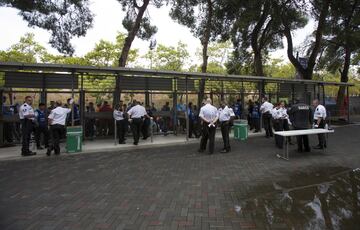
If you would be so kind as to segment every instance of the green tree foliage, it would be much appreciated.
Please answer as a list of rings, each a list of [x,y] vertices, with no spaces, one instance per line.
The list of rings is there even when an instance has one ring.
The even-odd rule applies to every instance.
[[[264,66],[264,70],[266,75],[271,77],[280,78],[287,78],[289,79],[294,77],[295,75],[295,67],[290,63],[284,63],[282,59],[270,59]]]
[[[90,65],[101,66],[117,66],[118,62],[118,57],[119,57],[125,42],[126,36],[126,35],[122,33],[118,33],[115,43],[109,41],[101,40],[96,44],[94,49],[87,53],[84,57],[89,63]],[[135,61],[138,56],[138,51],[137,49],[133,49],[129,51],[128,62],[132,63]]]
[[[215,13],[218,1],[210,0],[170,0],[172,7],[170,12],[170,16],[181,24],[186,26],[191,29],[194,36],[200,39],[202,47],[202,61],[201,72],[206,74],[208,63],[208,46],[210,41],[216,39],[219,30],[217,29],[221,28],[221,18],[217,17]],[[204,78],[200,83],[199,89],[198,102],[199,107],[204,97],[205,85]]]
[[[122,22],[124,27],[128,32],[128,33],[123,46],[122,51],[119,57],[119,61],[118,65],[121,67],[126,67],[127,60],[133,40],[137,37],[144,40],[149,40],[157,31],[157,27],[150,24],[150,17],[147,15],[145,13],[150,3],[159,9],[163,4],[163,0],[144,0],[140,1],[132,0],[117,0],[122,6],[123,11],[126,12],[126,16],[124,18]]]
[[[330,9],[330,16],[327,22],[326,28],[324,32],[325,38],[323,49],[323,55],[320,64],[320,68],[325,68],[332,73],[339,71],[340,75],[340,82],[348,82],[350,68],[352,64],[356,64],[356,62],[351,62],[352,59],[356,61],[355,56],[360,53],[360,0],[349,0],[343,2],[335,1],[331,2]],[[342,106],[344,102],[346,87],[339,87],[337,98],[337,102],[338,106]]]
[[[244,62],[252,63],[252,71],[254,75],[263,76],[264,74],[263,66],[266,60],[268,53],[278,48],[282,48],[281,20],[277,11],[277,5],[275,0],[262,0],[258,1],[246,0],[242,1],[228,0],[223,2],[222,7],[219,11],[226,19],[225,27],[222,32],[222,36],[226,39],[231,38],[235,48],[233,56],[233,60],[228,63],[236,65],[236,62]]]
[[[74,49],[71,45],[70,41],[73,36],[84,36],[87,30],[92,26],[93,16],[88,7],[90,1],[86,0],[46,0],[34,1],[12,0],[0,0],[0,7],[12,7],[18,9],[20,14],[28,23],[31,27],[35,26],[47,30],[51,31],[51,37],[49,43],[61,53],[72,55],[74,53]]]
[[[171,46],[167,46],[160,44],[157,47],[154,51],[155,52],[149,51],[145,56],[145,58],[149,60],[153,59],[153,68],[159,70],[183,71],[184,71],[184,67],[188,61],[189,55],[186,44],[180,42],[179,41],[176,47]]]
[[[11,47],[4,51],[0,51],[0,61],[5,62],[18,62],[31,63],[44,62],[48,54],[45,48],[37,42],[36,42],[34,38],[34,34],[30,33],[26,34],[20,38],[19,42],[11,46]]]

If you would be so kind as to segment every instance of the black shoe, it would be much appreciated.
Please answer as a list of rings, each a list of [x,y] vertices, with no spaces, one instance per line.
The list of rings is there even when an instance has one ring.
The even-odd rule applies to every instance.
[[[55,155],[60,155],[60,152],[55,152]]]
[[[202,153],[206,150],[202,149],[198,149],[199,154],[200,153]]]
[[[134,145],[138,145],[138,143],[136,142],[133,143]]]
[[[148,137],[143,137],[142,140],[146,140],[147,138]]]
[[[312,148],[316,149],[324,149],[324,147],[320,146],[316,146]]]
[[[36,155],[36,152],[28,151],[30,152],[24,153],[23,152],[22,156],[32,156]]]
[[[51,155],[51,149],[47,149],[46,155],[49,156]]]
[[[122,141],[124,142],[119,142],[119,144],[126,144],[126,142]]]
[[[310,152],[312,150],[308,149],[305,149],[305,152]]]

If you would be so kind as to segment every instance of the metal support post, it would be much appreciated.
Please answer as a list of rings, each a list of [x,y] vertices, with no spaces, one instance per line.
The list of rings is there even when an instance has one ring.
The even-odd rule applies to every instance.
[[[241,98],[241,116],[243,117],[245,109],[245,97],[244,93],[245,89],[244,91],[243,80],[241,83],[241,88],[240,92]]]
[[[2,106],[4,102],[3,97],[3,90],[0,90],[0,106],[1,104],[0,109],[0,146],[3,146],[4,144],[4,123],[3,110],[3,106]]]
[[[149,80],[147,77],[145,80],[145,105],[148,106],[150,105],[150,101],[149,88]]]
[[[116,119],[114,119],[114,144],[116,147],[118,142],[117,141],[117,128]]]
[[[189,113],[188,98],[188,77],[187,75],[185,80],[186,88],[186,110],[185,114],[186,118],[186,141],[190,140],[189,139]]]
[[[346,98],[347,96],[347,118],[349,124],[350,122],[350,93],[349,89],[350,89],[348,85],[346,88],[347,93]]]
[[[322,95],[323,93],[322,98],[323,102],[323,106],[326,106],[326,102],[325,87],[323,83],[322,85]]]
[[[71,91],[72,95],[71,98],[74,100],[71,106],[72,107],[71,116],[72,114],[71,119],[71,126],[74,126],[74,110],[75,106],[74,93],[75,76],[75,75],[74,71],[73,73],[72,71],[72,87]]]
[[[172,113],[173,121],[173,131],[176,136],[177,134],[177,80],[178,79],[174,78],[174,83],[175,87],[173,93],[173,115]]]

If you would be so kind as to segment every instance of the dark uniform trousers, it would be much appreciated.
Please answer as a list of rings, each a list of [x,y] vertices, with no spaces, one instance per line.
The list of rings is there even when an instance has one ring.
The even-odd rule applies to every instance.
[[[230,148],[230,143],[229,139],[230,123],[229,121],[225,121],[221,122],[221,130],[224,146],[224,150],[230,151],[231,147]]]
[[[148,138],[149,134],[149,129],[151,122],[150,118],[145,118],[145,120],[143,122],[141,131],[142,133],[142,135],[144,139]]]
[[[264,128],[266,132],[266,136],[269,137],[269,136],[273,136],[272,126],[271,125],[271,120],[272,116],[269,112],[262,114],[263,120]]]
[[[298,151],[303,151],[305,148],[305,151],[310,151],[309,140],[307,135],[303,135],[299,136],[296,136],[297,139]],[[304,130],[304,128],[298,128],[294,127],[294,130]]]
[[[39,126],[35,128],[35,133],[36,143],[37,147],[40,147],[41,145],[41,134],[43,134],[44,138],[44,143],[45,147],[48,147],[48,141],[49,135],[49,131],[47,126]]]
[[[203,122],[202,131],[202,137],[200,143],[200,150],[205,150],[206,148],[207,142],[209,138],[209,153],[212,154],[214,153],[215,137],[216,129],[216,125],[214,128],[213,126],[209,127],[209,123]]]
[[[64,131],[65,127],[65,126],[58,124],[53,124],[55,125],[51,125],[50,127],[51,145],[50,143],[49,149],[50,151],[54,150],[55,154],[60,154],[60,140]]]
[[[134,144],[137,144],[139,142],[140,134],[142,126],[143,121],[142,118],[133,118],[132,121],[131,125],[131,129],[133,134],[134,142]]]
[[[251,124],[250,126],[256,130],[254,131],[260,131],[260,118],[251,118]]]
[[[188,137],[191,138],[193,133],[194,133],[194,121],[190,118],[188,119],[189,125]],[[195,135],[196,137],[196,134]]]
[[[118,135],[119,143],[123,143],[125,141],[126,127],[127,123],[125,119],[123,120],[116,121],[117,135]]]
[[[13,128],[14,126],[12,122],[5,122],[3,127],[4,135],[5,140],[9,143],[12,143],[13,141]]]
[[[322,148],[326,147],[326,141],[325,134],[318,134],[319,147],[323,147]],[[322,119],[318,127],[319,128],[323,129],[325,128],[325,124],[326,124],[324,120]],[[314,123],[317,124],[317,120],[315,120]]]
[[[26,154],[30,152],[29,146],[30,144],[31,132],[33,132],[34,126],[32,120],[25,118],[23,119],[21,119],[22,131],[22,154]]]
[[[273,122],[273,126],[275,131],[284,131],[284,125],[283,125],[286,120],[280,119],[274,119]],[[282,136],[278,135],[275,134],[275,143],[278,148],[283,148],[283,146],[284,138]]]

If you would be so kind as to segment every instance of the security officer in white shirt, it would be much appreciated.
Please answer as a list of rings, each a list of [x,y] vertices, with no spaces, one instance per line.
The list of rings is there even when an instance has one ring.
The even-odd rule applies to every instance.
[[[273,126],[275,131],[288,131],[289,129],[289,123],[290,123],[288,114],[287,113],[284,102],[281,101],[275,105],[277,106],[273,108],[271,112],[273,120]],[[283,147],[283,143],[284,139],[282,136],[276,135],[275,136],[275,143],[278,148],[282,149]],[[291,139],[288,138],[288,142],[291,142]]]
[[[52,110],[48,118],[50,126],[51,143],[48,148],[46,153],[49,157],[51,155],[51,151],[54,150],[56,156],[60,154],[60,145],[59,145],[62,134],[64,132],[67,115],[71,112],[71,105],[70,108],[63,108],[62,106],[62,102],[57,100],[56,104],[56,108]],[[73,99],[72,99],[68,102],[71,104],[73,103]]]
[[[118,139],[119,144],[126,144],[125,141],[126,126],[127,124],[125,119],[126,113],[123,109],[123,101],[120,101],[120,104],[117,104],[113,113],[113,116],[116,122],[116,126],[118,138],[119,140]]]
[[[280,106],[280,103],[278,103],[271,111],[273,122],[273,126],[275,131],[283,131],[283,127],[282,110]],[[275,144],[279,149],[283,148],[283,137],[278,135],[275,135]]]
[[[265,96],[262,100],[263,103],[260,108],[260,112],[262,113],[264,128],[266,132],[266,137],[268,138],[273,136],[272,126],[271,124],[271,120],[272,116],[271,111],[273,109],[273,105],[272,104],[268,102],[268,98],[266,97]]]
[[[219,119],[221,130],[223,140],[224,144],[224,148],[221,151],[221,153],[226,153],[230,152],[231,148],[230,145],[229,136],[230,124],[231,120],[235,118],[235,114],[232,109],[227,106],[225,101],[222,101],[220,107],[218,111],[219,115]]]
[[[314,112],[313,120],[314,122],[314,128],[325,128],[326,122],[326,120],[325,120],[327,116],[326,108],[322,105],[320,103],[318,99],[314,99],[312,104],[315,109]],[[313,148],[315,149],[322,149],[326,148],[326,142],[325,135],[323,134],[318,134],[319,145],[318,143],[318,145]]]
[[[131,128],[133,135],[134,141],[133,145],[138,145],[139,139],[144,117],[147,117],[151,119],[148,115],[145,108],[142,106],[141,106],[139,101],[136,101],[136,105],[134,106],[127,112],[130,118],[129,121],[131,124]]]
[[[20,107],[19,113],[19,117],[21,122],[22,132],[22,156],[29,156],[36,155],[36,152],[34,152],[30,151],[29,147],[30,143],[31,134],[34,130],[34,125],[35,113],[32,107],[31,107],[33,100],[31,96],[26,96],[25,98],[25,102]]]
[[[200,109],[199,117],[201,118],[203,124],[202,131],[202,137],[200,143],[200,147],[199,152],[204,152],[206,148],[208,138],[209,140],[209,154],[213,154],[214,152],[215,139],[216,127],[216,123],[218,119],[218,113],[217,108],[212,105],[212,99],[208,98],[205,105]]]

